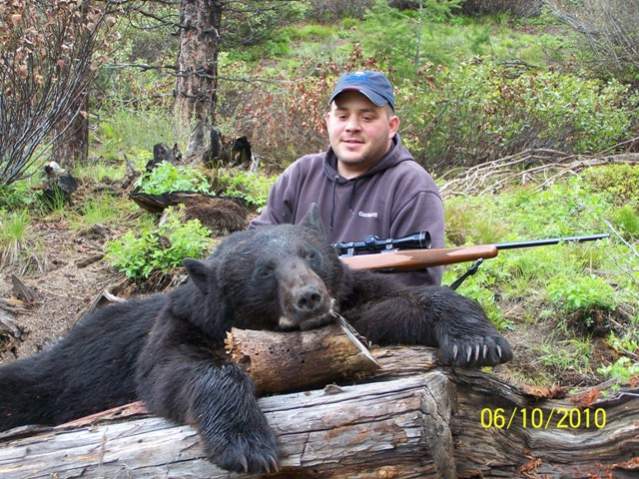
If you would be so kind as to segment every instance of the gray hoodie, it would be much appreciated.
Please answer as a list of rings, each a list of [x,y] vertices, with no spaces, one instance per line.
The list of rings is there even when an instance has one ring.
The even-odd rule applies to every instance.
[[[438,189],[430,175],[415,161],[396,135],[390,150],[377,164],[364,174],[352,179],[342,178],[337,171],[337,159],[332,149],[323,153],[307,155],[298,159],[285,170],[271,189],[267,204],[260,215],[251,222],[250,228],[267,224],[298,223],[308,211],[312,203],[318,203],[322,219],[328,233],[330,242],[363,240],[373,233],[383,238],[398,237],[424,230],[431,234],[432,248],[444,247],[444,221],[443,206]],[[443,267],[434,267],[414,273],[395,273],[407,284],[440,284]]]

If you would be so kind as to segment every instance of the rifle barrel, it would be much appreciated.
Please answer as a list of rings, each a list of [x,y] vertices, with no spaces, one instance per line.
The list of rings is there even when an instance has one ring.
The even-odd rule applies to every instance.
[[[584,236],[560,237],[528,241],[512,242],[500,243],[495,245],[498,250],[514,249],[548,245],[557,244],[565,242],[585,242],[608,238],[609,234],[599,234]]]
[[[445,265],[475,260],[480,258],[487,259],[497,256],[499,250],[523,248],[556,244],[567,242],[578,242],[593,241],[608,238],[609,234],[597,234],[595,235],[552,238],[536,240],[464,247],[431,249],[409,249],[405,250],[399,249],[388,252],[375,253],[350,256],[346,255],[340,256],[341,261],[348,265],[352,269],[367,269],[371,270],[390,269],[401,271],[407,271],[435,266]]]

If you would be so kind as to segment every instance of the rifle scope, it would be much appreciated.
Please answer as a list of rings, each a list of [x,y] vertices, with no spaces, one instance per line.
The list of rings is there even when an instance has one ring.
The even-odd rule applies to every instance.
[[[364,241],[339,242],[332,245],[337,251],[338,255],[352,256],[358,254],[363,254],[394,250],[399,249],[421,249],[430,248],[431,242],[430,234],[426,231],[422,231],[397,238],[389,238],[383,239],[376,235],[369,235]]]

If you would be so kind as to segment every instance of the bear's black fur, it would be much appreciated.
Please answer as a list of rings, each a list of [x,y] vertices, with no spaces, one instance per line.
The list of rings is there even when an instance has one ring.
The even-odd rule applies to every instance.
[[[275,437],[258,406],[250,379],[238,367],[224,359],[223,344],[225,334],[232,326],[249,329],[309,329],[331,321],[330,309],[336,307],[363,334],[377,344],[420,344],[439,347],[442,362],[462,366],[494,365],[512,358],[510,347],[489,322],[478,304],[443,287],[404,287],[392,275],[363,271],[352,271],[344,267],[326,240],[315,208],[301,225],[280,225],[235,233],[224,240],[212,255],[204,261],[184,261],[191,280],[170,293],[106,307],[83,318],[66,337],[46,352],[0,367],[0,430],[27,424],[53,425],[142,398],[150,411],[180,423],[193,424],[199,431],[209,460],[228,470],[259,472],[275,469],[278,454]]]

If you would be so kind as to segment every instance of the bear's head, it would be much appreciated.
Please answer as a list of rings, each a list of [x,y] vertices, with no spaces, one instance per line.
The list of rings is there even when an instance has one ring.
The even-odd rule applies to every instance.
[[[315,205],[298,225],[287,224],[261,227],[253,230],[237,232],[223,240],[212,255],[205,261],[185,260],[184,264],[192,281],[206,297],[207,321],[215,321],[217,330],[226,330],[233,326],[248,329],[309,329],[330,322],[333,317],[330,313],[336,298],[344,296],[343,286],[344,269],[334,249],[328,242]]]

